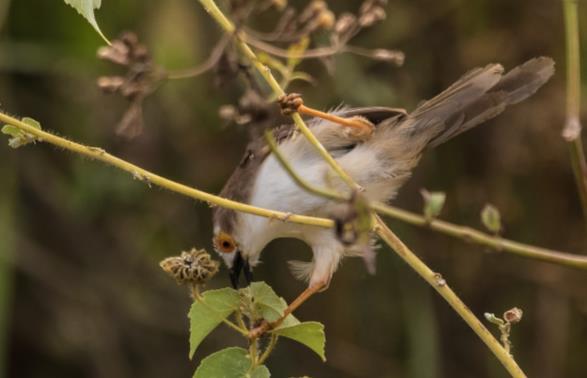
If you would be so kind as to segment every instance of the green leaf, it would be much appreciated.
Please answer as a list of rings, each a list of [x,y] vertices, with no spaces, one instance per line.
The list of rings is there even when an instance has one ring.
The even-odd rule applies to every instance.
[[[28,117],[24,117],[20,120],[24,123],[37,129],[41,130],[41,125],[39,122],[32,118]]]
[[[481,220],[484,226],[490,231],[496,234],[500,232],[502,228],[501,217],[500,213],[498,209],[492,205],[486,204],[481,213]]]
[[[6,124],[2,127],[1,131],[3,134],[11,136],[8,142],[9,146],[13,148],[17,148],[34,142],[38,139],[33,135],[15,126]],[[41,126],[39,122],[29,117],[25,117],[20,120],[24,123],[32,127],[40,130]]]
[[[102,38],[109,44],[110,44],[109,40],[104,36],[97,23],[95,16],[94,10],[101,7],[101,0],[64,0],[65,3],[76,9],[79,14],[85,18]]]
[[[273,331],[274,334],[292,339],[305,345],[319,355],[323,361],[326,361],[325,352],[325,344],[326,342],[324,330],[324,326],[318,322],[311,321],[309,322],[304,322],[285,328],[279,328]]]
[[[195,372],[193,378],[270,378],[269,370],[263,365],[257,367],[251,371],[252,366],[252,362],[245,349],[237,347],[230,347],[214,353],[202,360]]]
[[[283,314],[287,306],[287,304],[284,299],[278,296],[270,286],[263,282],[253,282],[249,287],[256,311],[260,314],[262,318],[270,322],[273,322],[279,319]],[[282,323],[279,327],[285,327],[299,324],[299,322],[291,313]]]
[[[441,212],[444,206],[446,199],[446,194],[443,192],[430,192],[423,188],[420,192],[424,200],[424,210],[423,208],[424,215],[427,220],[431,220],[437,217]]]
[[[261,365],[254,369],[250,374],[250,378],[270,378],[271,375],[269,370],[268,369],[265,365]]]
[[[235,347],[223,349],[204,358],[194,373],[194,378],[269,378],[271,375],[265,365],[258,366],[251,371],[252,365],[251,359],[248,355],[246,349]]]
[[[19,137],[23,132],[18,128],[14,126],[6,124],[6,126],[5,124],[1,130],[1,131],[3,134],[8,135],[14,137]]]
[[[190,348],[189,357],[192,358],[197,348],[206,336],[239,307],[240,301],[240,297],[238,292],[230,288],[222,288],[224,289],[206,291],[202,296],[201,300],[196,300],[192,305],[188,316],[190,321]]]

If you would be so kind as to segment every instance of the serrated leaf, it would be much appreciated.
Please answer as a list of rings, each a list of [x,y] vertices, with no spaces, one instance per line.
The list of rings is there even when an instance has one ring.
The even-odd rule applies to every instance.
[[[193,378],[270,378],[269,370],[263,365],[257,367],[251,372],[252,362],[245,349],[237,347],[230,347],[214,353],[203,359],[193,375]]]
[[[324,330],[324,326],[318,322],[311,321],[309,322],[303,322],[289,327],[281,328],[272,331],[274,334],[292,339],[305,345],[319,355],[322,360],[326,362],[325,351],[325,344],[326,342]]]
[[[79,14],[87,20],[90,24],[103,39],[109,44],[110,44],[109,40],[104,36],[97,23],[95,16],[95,10],[101,7],[101,0],[64,0],[65,3],[76,9]]]
[[[238,308],[240,303],[240,298],[239,294],[236,290],[229,288],[222,288],[224,289],[206,291],[202,296],[202,300],[196,300],[192,305],[188,316],[190,321],[190,348],[189,357],[192,358],[197,348],[205,337]]]
[[[481,213],[481,220],[484,226],[490,231],[496,234],[500,232],[502,228],[501,217],[500,213],[498,209],[492,205],[486,204]]]
[[[271,287],[264,282],[253,282],[249,287],[254,303],[256,310],[262,317],[264,319],[270,322],[273,322],[279,319],[283,314],[287,306],[287,304],[284,299],[278,296]],[[289,315],[282,323],[280,327],[292,326],[300,322],[293,315]]]

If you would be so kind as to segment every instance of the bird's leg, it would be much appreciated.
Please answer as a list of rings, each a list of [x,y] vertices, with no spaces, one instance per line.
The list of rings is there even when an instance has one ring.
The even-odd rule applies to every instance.
[[[320,111],[316,109],[305,106],[301,95],[296,93],[292,93],[280,97],[278,100],[281,110],[284,115],[289,115],[294,112],[323,119],[340,125],[349,128],[349,132],[359,139],[365,139],[373,133],[374,129],[374,125],[366,119],[358,116],[347,118],[340,117],[333,114]]]
[[[313,295],[320,291],[329,285],[327,281],[321,281],[312,285],[307,288],[292,302],[289,305],[284,311],[283,315],[275,321],[270,323],[265,321],[260,325],[249,332],[249,338],[257,338],[268,330],[273,329],[277,327],[291,314]]]

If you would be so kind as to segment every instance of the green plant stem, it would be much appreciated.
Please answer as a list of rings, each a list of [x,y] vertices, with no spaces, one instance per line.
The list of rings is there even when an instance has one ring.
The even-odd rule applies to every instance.
[[[506,252],[523,257],[561,265],[580,269],[587,270],[587,257],[538,247],[504,239],[498,236],[492,235],[467,227],[453,224],[437,219],[430,220],[423,216],[377,202],[371,202],[370,207],[378,213],[414,225],[430,229],[465,241],[487,246],[501,252]],[[319,196],[339,201],[348,201],[349,197],[330,190],[319,188],[303,179],[286,160],[280,151],[271,132],[266,130],[265,138],[271,151],[286,172],[302,189]]]
[[[108,153],[103,149],[96,147],[86,146],[35,128],[13,117],[0,112],[0,121],[7,123],[35,136],[40,141],[52,144],[64,149],[105,163],[130,173],[134,178],[147,183],[156,185],[169,190],[204,202],[238,211],[275,219],[281,221],[324,227],[333,227],[333,221],[329,219],[292,214],[260,208],[224,198],[184,185],[155,174]]]
[[[258,363],[260,365],[264,363],[267,359],[274,349],[276,345],[278,340],[278,336],[275,334],[271,334],[269,343],[266,348],[265,350],[260,357]]]
[[[581,137],[580,105],[581,101],[581,76],[580,53],[579,21],[578,10],[578,0],[563,0],[563,7],[565,23],[566,37],[567,71],[567,97],[566,122],[563,132],[564,139],[568,142],[570,154],[571,163],[574,174],[585,219],[587,226],[587,164]]]
[[[376,217],[376,222],[375,231],[380,237],[385,242],[415,271],[439,293],[479,337],[494,354],[510,374],[514,378],[527,377],[511,356],[506,350],[454,292],[448,285],[445,280],[440,274],[433,271],[408,248],[385,224],[379,217]]]
[[[249,339],[249,355],[252,361],[252,368],[256,367],[259,363],[258,346],[258,340],[256,339]]]

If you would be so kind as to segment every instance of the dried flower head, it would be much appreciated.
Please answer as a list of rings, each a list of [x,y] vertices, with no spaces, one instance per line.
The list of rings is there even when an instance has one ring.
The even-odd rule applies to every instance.
[[[219,268],[219,263],[211,258],[210,254],[204,249],[200,250],[193,248],[189,251],[182,251],[180,256],[169,257],[161,261],[160,266],[164,271],[176,280],[178,284],[204,284],[218,272]]]
[[[511,324],[515,324],[521,321],[521,320],[523,316],[523,311],[519,308],[515,307],[503,313],[503,319],[507,322]]]
[[[144,98],[154,90],[162,78],[158,68],[153,63],[147,48],[139,42],[137,35],[131,32],[124,32],[120,37],[112,41],[111,45],[99,48],[97,54],[98,58],[125,67],[127,71],[124,76],[105,76],[98,78],[97,83],[98,87],[108,94],[118,94],[129,101],[129,107],[119,122],[116,133],[125,137],[134,138],[143,131],[143,115],[142,106]]]

